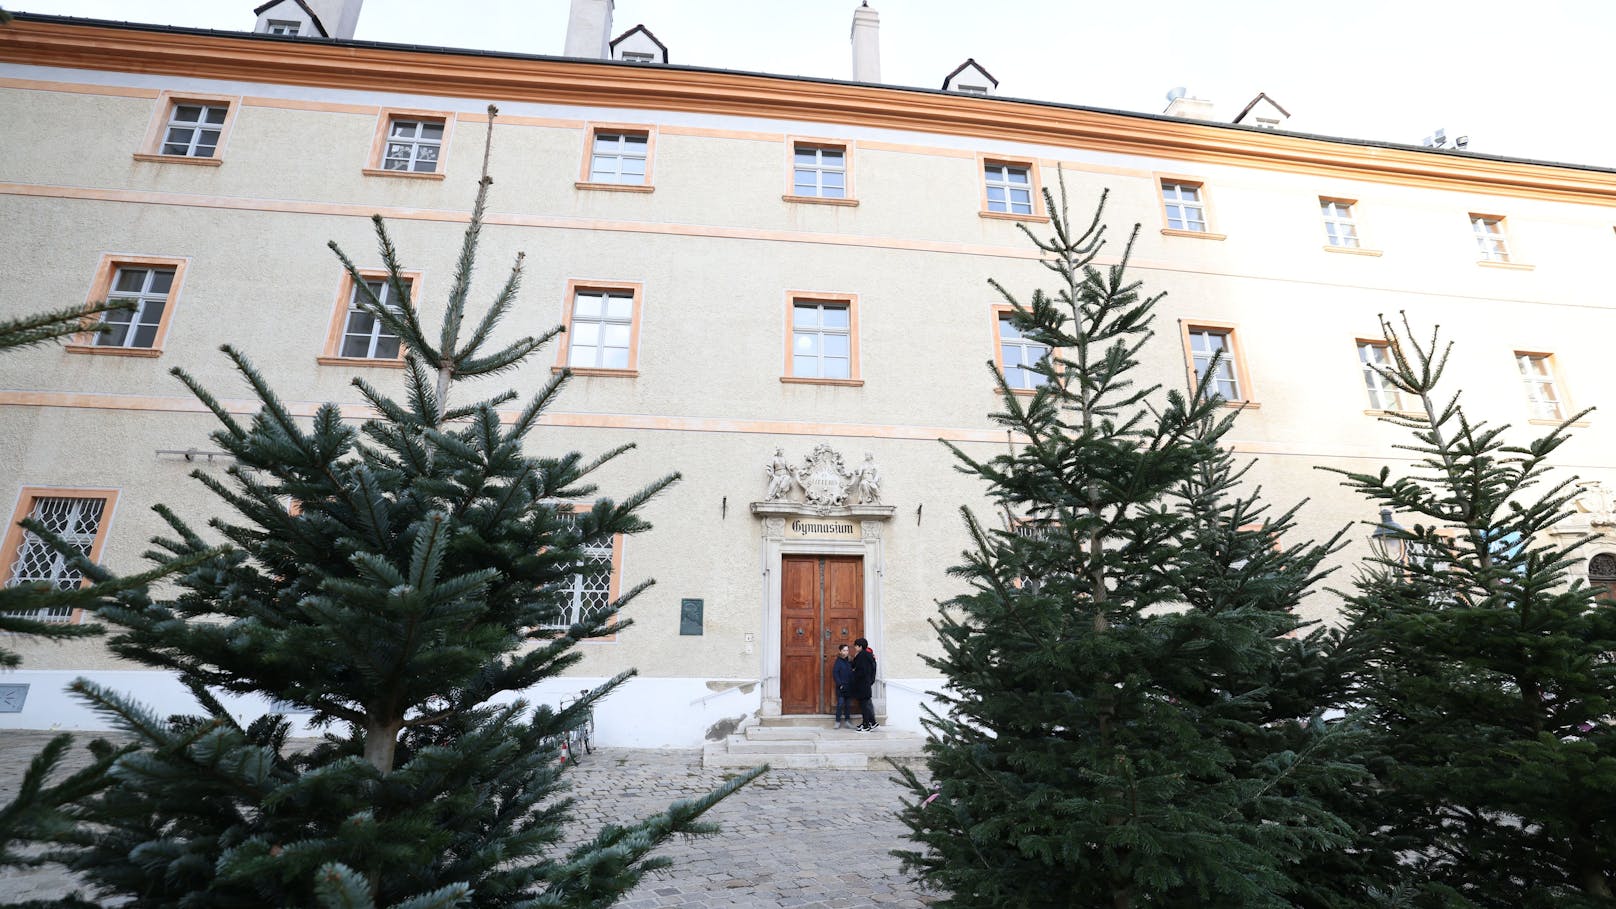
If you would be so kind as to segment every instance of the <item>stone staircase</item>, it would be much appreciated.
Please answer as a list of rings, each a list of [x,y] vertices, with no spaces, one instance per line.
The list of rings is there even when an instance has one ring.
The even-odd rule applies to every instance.
[[[703,751],[703,766],[707,768],[746,768],[766,763],[775,768],[859,770],[890,769],[884,759],[889,757],[904,763],[918,763],[922,756],[925,736],[917,732],[891,729],[883,725],[870,732],[860,733],[850,728],[836,730],[831,716],[791,716],[787,717],[750,718],[732,734],[721,741],[707,744]]]

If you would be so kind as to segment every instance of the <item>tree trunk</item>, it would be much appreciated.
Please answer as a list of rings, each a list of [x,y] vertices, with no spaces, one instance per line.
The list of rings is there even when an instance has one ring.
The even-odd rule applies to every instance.
[[[367,723],[364,751],[364,758],[385,775],[392,770],[398,734],[402,726],[402,721],[396,720],[385,724]]]

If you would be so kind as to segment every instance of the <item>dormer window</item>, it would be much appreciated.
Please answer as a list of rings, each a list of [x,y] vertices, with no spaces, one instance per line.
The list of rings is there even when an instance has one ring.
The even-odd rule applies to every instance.
[[[301,24],[296,21],[274,20],[269,20],[265,30],[267,34],[285,36],[298,36]]]
[[[971,85],[961,84],[956,87],[956,90],[965,93],[986,95],[988,92],[987,86],[977,85]]]
[[[609,55],[611,59],[623,62],[645,65],[668,64],[668,48],[641,23],[628,30],[609,42]]]
[[[640,64],[653,64],[656,60],[655,55],[648,53],[627,51],[623,53],[622,58],[624,62]]]
[[[943,79],[942,90],[977,95],[992,95],[997,87],[998,81],[973,59],[969,58]]]

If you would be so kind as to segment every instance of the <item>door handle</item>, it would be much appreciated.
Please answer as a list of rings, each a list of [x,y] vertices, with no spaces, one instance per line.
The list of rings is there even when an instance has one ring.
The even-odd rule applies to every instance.
[[[799,636],[803,636],[805,633],[802,628],[797,628],[795,633]]]
[[[829,640],[832,636],[831,630],[827,628],[828,629],[824,629],[823,634],[824,639]]]

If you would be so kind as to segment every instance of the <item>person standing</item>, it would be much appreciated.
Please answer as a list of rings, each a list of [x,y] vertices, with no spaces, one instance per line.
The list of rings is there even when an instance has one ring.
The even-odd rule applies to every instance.
[[[843,644],[838,646],[838,653],[832,665],[833,683],[836,696],[835,715],[835,729],[842,729],[844,724],[851,726],[850,700],[854,675],[848,644]]]
[[[853,677],[851,695],[860,701],[862,720],[862,724],[855,729],[860,732],[867,732],[877,727],[873,704],[873,686],[877,673],[877,665],[874,655],[868,648],[868,640],[862,637],[854,640],[852,664]]]

